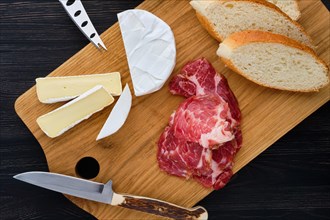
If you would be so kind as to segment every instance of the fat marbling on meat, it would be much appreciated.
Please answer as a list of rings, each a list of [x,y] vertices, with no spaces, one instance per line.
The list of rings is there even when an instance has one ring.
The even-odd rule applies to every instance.
[[[233,119],[227,102],[226,102],[219,96],[212,93],[198,96],[192,96],[186,99],[178,108],[174,116],[174,120],[173,129],[175,137],[190,142],[199,143],[202,147],[211,149],[218,148],[220,144],[230,141],[235,137],[234,133],[238,123],[237,121]]]
[[[181,72],[172,79],[169,86],[172,94],[181,95],[188,98],[182,102],[178,108],[171,116],[169,124],[165,129],[158,142],[158,150],[157,157],[160,169],[172,175],[188,178],[191,177],[205,186],[220,189],[229,181],[232,175],[233,159],[240,148],[242,143],[242,137],[240,127],[240,117],[241,115],[236,98],[229,87],[227,81],[224,77],[217,73],[210,63],[204,58],[189,62],[182,68]]]

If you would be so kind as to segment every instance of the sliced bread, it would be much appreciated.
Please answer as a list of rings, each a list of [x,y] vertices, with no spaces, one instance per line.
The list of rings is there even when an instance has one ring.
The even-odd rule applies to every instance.
[[[215,38],[220,42],[233,33],[246,30],[258,30],[271,32],[283,35],[296,40],[308,46],[312,47],[312,43],[310,38],[303,29],[301,25],[294,21],[277,7],[270,3],[263,0],[192,0],[190,3],[195,10],[197,17],[206,30]]]
[[[315,53],[312,49],[296,41],[284,36],[268,32],[256,31],[243,31],[231,35],[220,44],[217,54],[229,68],[242,75],[248,79],[258,84],[268,87],[285,90],[305,92],[316,91],[325,86],[329,83],[329,78],[328,74],[329,70],[327,66]]]
[[[295,20],[295,21],[299,19],[301,15],[298,4],[296,0],[266,0],[269,2],[275,5],[285,13],[293,20]]]

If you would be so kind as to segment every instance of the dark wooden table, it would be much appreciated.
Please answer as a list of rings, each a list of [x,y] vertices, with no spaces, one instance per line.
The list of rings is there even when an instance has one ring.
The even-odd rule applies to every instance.
[[[88,42],[68,17],[60,4],[55,0],[16,0],[0,0],[0,7],[0,68],[1,86],[0,109],[1,154],[0,181],[1,186],[0,219],[93,219],[93,217],[75,206],[61,194],[53,192],[14,180],[12,176],[22,172],[35,170],[48,171],[47,165],[43,152],[35,139],[15,113],[14,108],[14,100],[34,84],[35,77],[45,76],[85,46]],[[329,102],[315,112],[234,176],[229,184],[223,190],[215,191],[199,203],[209,211],[210,219],[330,219],[330,183]],[[97,30],[101,33],[117,21],[116,14],[121,11],[137,6],[141,1],[100,1],[91,1],[85,0],[84,4]],[[329,0],[325,1],[329,9]]]

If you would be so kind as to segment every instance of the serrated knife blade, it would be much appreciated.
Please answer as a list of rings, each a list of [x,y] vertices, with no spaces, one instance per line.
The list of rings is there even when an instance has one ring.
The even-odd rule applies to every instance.
[[[107,50],[107,49],[93,25],[81,1],[79,0],[59,0],[59,1],[62,5],[72,20],[80,30],[88,39],[91,42],[98,48],[100,49],[100,45],[103,49]]]

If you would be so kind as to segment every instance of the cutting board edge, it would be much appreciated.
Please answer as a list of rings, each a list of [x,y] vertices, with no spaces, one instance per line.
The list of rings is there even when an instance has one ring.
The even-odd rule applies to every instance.
[[[297,123],[295,123],[275,140],[269,146],[262,150],[259,154],[252,158],[243,166],[239,169],[238,168],[237,172],[241,169],[248,163],[253,160],[261,153],[264,151],[283,136],[291,130],[306,118],[322,106],[328,101],[329,101],[329,95],[327,99],[327,100],[321,102],[310,111],[305,117],[300,120],[297,120]],[[22,117],[22,109],[18,109],[21,103],[22,105],[24,99],[28,94],[31,89],[34,89],[35,86],[33,86],[17,98],[15,102],[14,107],[16,112],[23,122],[35,137],[41,146],[42,150],[44,151],[38,137],[32,132],[30,127]],[[67,60],[61,65],[53,71],[52,72],[48,74],[48,76],[52,74],[58,69],[62,67],[62,65],[69,61],[72,58],[76,55],[80,53],[87,47],[91,45],[92,44],[88,44]],[[66,198],[79,207],[85,210],[86,212],[86,206],[85,208],[81,207],[82,204],[75,202],[77,201],[72,200],[65,195]],[[93,212],[88,212],[91,214],[96,217],[98,217],[99,216],[93,214]],[[137,8],[141,7],[141,6],[144,2],[137,6]],[[213,191],[211,191],[206,194],[206,196],[212,192]],[[47,158],[46,154],[45,157]],[[31,127],[33,126],[32,124]]]
[[[236,173],[253,160],[259,155],[272,145],[282,137],[298,125],[305,119],[311,115],[329,101],[330,101],[330,94],[327,98],[318,103],[318,104],[315,108],[311,109],[310,110],[302,120],[297,120],[297,122],[292,124],[289,129],[286,130],[273,140],[269,146],[262,150],[259,154],[254,157],[250,158],[247,163],[243,166],[234,171],[234,173]],[[39,141],[38,137],[32,132],[31,128],[26,121],[22,115],[23,114],[21,108],[19,108],[25,97],[29,93],[34,91],[31,90],[34,90],[36,86],[34,85],[16,99],[14,105],[15,112],[32,134],[37,140],[40,145],[41,149],[44,151],[40,142]],[[324,89],[326,89],[330,86],[328,86]],[[45,156],[47,159],[46,155]]]
[[[259,154],[258,154],[253,157],[249,158],[245,164],[240,167],[236,169],[235,168],[235,164],[234,166],[233,173],[235,174],[245,167],[248,164],[262,153],[270,147],[285,135],[297,126],[307,118],[313,114],[315,112],[329,101],[330,101],[330,94],[327,99],[325,99],[321,102],[317,103],[320,105],[318,105],[306,114],[306,116],[294,123],[288,129],[281,133],[272,141],[270,143],[268,147],[266,147],[259,152]],[[241,147],[244,147],[244,138],[243,141],[243,146]]]
[[[327,98],[318,103],[319,104],[312,109],[308,109],[311,110],[301,119],[303,120],[297,120],[297,122],[293,123],[288,129],[284,131],[271,141],[268,147],[266,147],[259,152],[259,154],[253,157],[249,158],[245,164],[237,169],[238,170],[234,170],[234,174],[235,174],[243,168],[249,163],[253,160],[259,155],[271,146],[282,137],[298,125],[305,119],[311,115],[320,108],[327,103],[330,99],[330,94]],[[36,139],[40,145],[40,146],[44,153],[45,153],[41,143],[40,144],[39,139],[31,129],[31,128],[26,121],[22,115],[23,114],[21,108],[19,108],[21,103],[23,102],[26,95],[34,90],[36,86],[34,85],[15,100],[14,107],[16,113],[23,122],[25,125]],[[46,159],[47,159],[46,153],[45,155]],[[327,89],[328,87],[324,88]],[[212,192],[211,190],[210,193]],[[71,201],[69,198],[68,199]]]
[[[14,105],[14,109],[19,118],[20,118],[32,134],[34,135],[30,128],[30,127],[26,121],[23,116],[23,112],[22,114],[23,109],[19,107],[24,100],[25,96],[27,96],[30,91],[34,89],[35,86],[33,86],[30,88],[22,94],[15,100]]]

